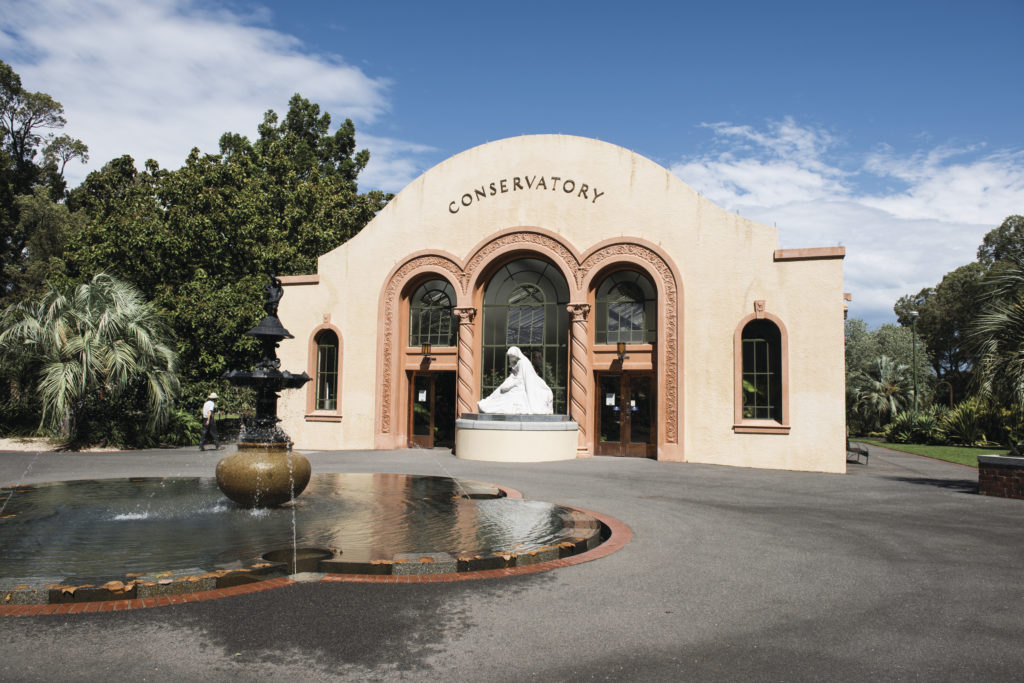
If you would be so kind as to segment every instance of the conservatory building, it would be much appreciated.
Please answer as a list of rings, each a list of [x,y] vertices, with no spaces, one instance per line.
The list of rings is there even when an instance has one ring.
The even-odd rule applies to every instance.
[[[282,278],[285,289],[278,316],[295,337],[280,344],[281,367],[306,370],[313,379],[304,389],[283,392],[278,406],[284,427],[300,450],[452,447],[457,416],[468,413],[507,376],[506,349],[517,345],[552,390],[554,411],[576,423],[576,456],[617,455],[750,467],[845,472],[843,247],[778,249],[776,229],[741,218],[710,203],[666,169],[630,151],[595,139],[539,134],[496,141],[462,152],[428,171],[404,189],[353,239],[319,258],[317,273]]]

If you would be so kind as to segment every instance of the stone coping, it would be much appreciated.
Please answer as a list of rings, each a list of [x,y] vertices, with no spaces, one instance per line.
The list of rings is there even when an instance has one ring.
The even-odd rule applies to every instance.
[[[527,422],[547,423],[570,422],[571,420],[568,415],[554,414],[509,414],[467,413],[462,413],[459,417],[460,420],[466,420],[480,422],[500,422],[504,423]]]
[[[456,420],[456,429],[477,430],[522,431],[578,431],[578,424],[564,416],[556,416],[490,415],[474,416],[464,413],[462,417]],[[552,418],[552,417],[565,419],[534,419],[537,418]]]
[[[1015,456],[990,454],[991,455],[978,455],[977,457],[979,464],[1014,467],[1024,467],[1024,457],[1019,457]]]
[[[503,552],[487,556],[456,557],[447,553],[399,553],[390,558],[346,558],[344,554],[321,549],[298,549],[295,566],[290,562],[259,560],[246,567],[205,572],[201,569],[133,576],[99,585],[72,586],[53,584],[42,587],[19,586],[0,592],[0,617],[103,612],[145,608],[208,600],[250,593],[295,584],[293,577],[298,573],[316,572],[323,575],[322,582],[367,582],[386,583],[443,582],[504,577],[550,570],[598,559],[618,550],[631,540],[632,533],[628,526],[607,515],[563,505],[569,510],[562,515],[570,540],[521,553]],[[262,558],[288,556],[289,549],[266,552]],[[522,498],[520,491],[498,486],[509,498]]]

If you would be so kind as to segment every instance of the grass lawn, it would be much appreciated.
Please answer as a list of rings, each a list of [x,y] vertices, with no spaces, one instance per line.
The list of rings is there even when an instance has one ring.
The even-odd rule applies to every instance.
[[[911,444],[895,444],[876,439],[850,439],[860,442],[877,445],[893,450],[924,456],[977,468],[978,466],[977,456],[989,454],[1006,454],[1008,449],[953,446],[942,446]]]

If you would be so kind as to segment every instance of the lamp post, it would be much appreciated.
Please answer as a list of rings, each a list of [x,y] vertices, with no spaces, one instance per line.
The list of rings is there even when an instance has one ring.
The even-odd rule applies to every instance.
[[[916,415],[918,404],[918,390],[916,352],[916,325],[920,314],[916,311],[911,311],[910,315],[912,319],[913,349],[912,357],[913,369],[913,410]]]

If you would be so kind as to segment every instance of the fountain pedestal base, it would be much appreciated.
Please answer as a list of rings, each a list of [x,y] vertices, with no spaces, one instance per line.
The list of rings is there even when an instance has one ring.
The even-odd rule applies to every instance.
[[[216,468],[216,478],[219,488],[230,499],[243,507],[274,507],[289,501],[298,496],[308,485],[311,474],[311,467],[307,458],[301,454],[286,449],[248,444],[239,444],[239,451],[221,459]]]

